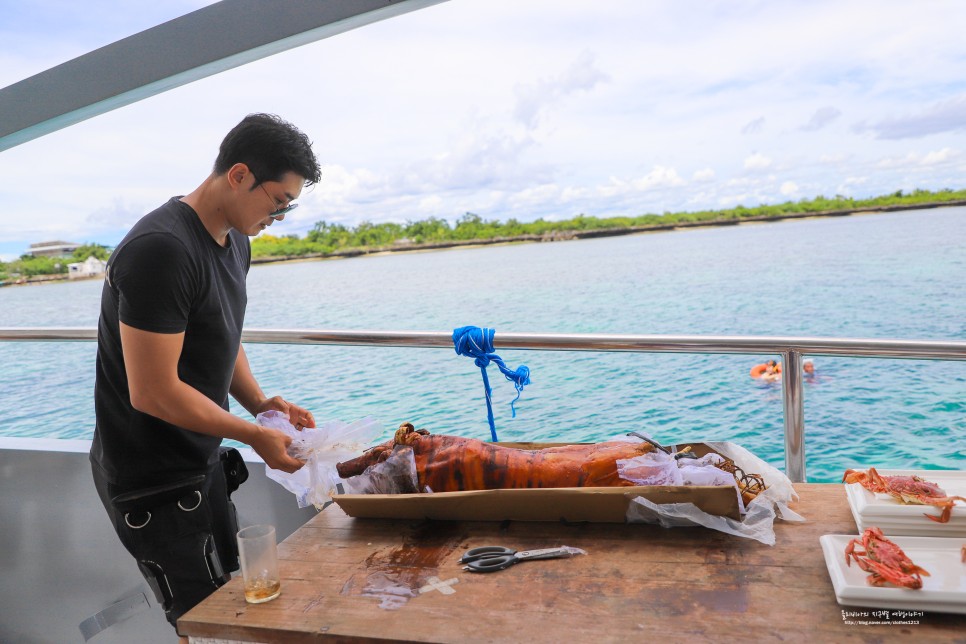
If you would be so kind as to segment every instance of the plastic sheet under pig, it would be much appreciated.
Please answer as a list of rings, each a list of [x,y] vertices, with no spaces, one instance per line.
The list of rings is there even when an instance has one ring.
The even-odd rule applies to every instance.
[[[349,423],[329,421],[315,428],[305,428],[299,432],[290,424],[286,415],[277,411],[269,411],[258,415],[255,420],[260,425],[282,431],[293,439],[288,451],[291,456],[305,461],[305,466],[291,474],[266,467],[266,475],[296,495],[299,507],[315,506],[318,510],[331,500],[338,484],[342,482],[336,471],[336,463],[354,458],[367,449],[383,432],[382,426],[373,419],[368,417]]]
[[[629,505],[626,515],[627,521],[657,524],[667,528],[673,527],[702,526],[738,536],[757,540],[768,545],[775,545],[774,521],[777,517],[787,521],[806,520],[786,506],[797,497],[791,482],[783,473],[769,465],[750,452],[733,443],[706,443],[711,449],[731,459],[746,472],[754,472],[763,476],[767,488],[744,508],[741,521],[706,513],[690,503],[656,504],[642,497],[635,498]],[[665,454],[666,460],[659,455],[638,463],[636,459],[629,459],[623,465],[629,476],[664,476],[666,480],[675,480],[677,475],[666,467],[667,462],[675,460]],[[672,485],[708,485],[700,478],[703,474],[694,475],[701,468],[688,463],[679,473],[681,482],[649,483]],[[733,477],[728,473],[726,484],[734,484]],[[712,470],[708,470],[712,476],[717,476]],[[691,469],[690,474],[684,470]]]

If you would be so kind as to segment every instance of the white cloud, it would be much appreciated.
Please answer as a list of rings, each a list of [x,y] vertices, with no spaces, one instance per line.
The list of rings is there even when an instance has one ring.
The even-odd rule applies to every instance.
[[[597,84],[608,81],[608,76],[596,68],[594,56],[590,51],[582,51],[566,70],[552,78],[539,80],[534,82],[519,84],[515,87],[516,103],[514,114],[529,130],[537,126],[541,113],[570,94],[593,89]]]
[[[715,171],[710,168],[706,168],[695,171],[692,176],[692,180],[696,182],[705,182],[712,181],[715,177]]]
[[[443,203],[442,199],[436,195],[430,195],[419,201],[419,210],[426,212],[441,212]]]
[[[681,186],[685,184],[675,169],[661,166],[656,166],[645,176],[633,181],[633,187],[638,190],[648,190],[656,188]]]
[[[880,169],[902,168],[918,164],[920,158],[918,154],[913,152],[911,152],[901,156],[893,156],[882,158],[876,163],[876,167]]]
[[[948,147],[940,150],[927,153],[922,159],[922,165],[938,165],[959,158],[959,152]]]
[[[567,187],[562,190],[560,196],[560,200],[562,203],[575,202],[579,202],[588,198],[592,194],[587,188]]]
[[[729,208],[748,204],[750,195],[746,193],[738,193],[740,194],[723,195],[717,198],[717,203],[722,208]]]
[[[769,158],[760,153],[757,152],[745,158],[744,163],[744,168],[748,170],[761,170],[769,168],[772,164],[772,159]]]
[[[599,196],[610,197],[625,195],[632,193],[642,193],[658,189],[671,188],[681,186],[685,184],[675,169],[656,165],[647,175],[634,179],[626,180],[615,177],[611,177],[608,183],[599,187],[598,192]]]
[[[916,151],[912,151],[900,156],[891,156],[880,159],[876,165],[879,169],[908,168],[918,166],[933,166],[945,164],[960,158],[960,154],[958,150],[946,147],[939,150],[932,151],[922,154]]]
[[[847,177],[844,182],[839,185],[834,193],[846,196],[852,196],[855,192],[856,187],[864,185],[868,182],[868,177]]]
[[[554,203],[558,201],[561,192],[560,187],[554,184],[547,184],[526,189],[516,193],[509,200],[512,206],[528,206],[536,204],[550,203]]]
[[[786,197],[791,197],[797,194],[799,189],[797,184],[791,181],[786,181],[781,184],[780,190],[780,194]]]

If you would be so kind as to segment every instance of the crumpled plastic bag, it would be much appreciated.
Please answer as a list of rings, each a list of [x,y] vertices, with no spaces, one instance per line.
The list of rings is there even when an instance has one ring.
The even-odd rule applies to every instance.
[[[627,459],[620,459],[615,462],[619,477],[640,486],[662,485],[673,486],[729,486],[734,488],[741,513],[746,512],[740,489],[733,475],[718,468],[717,465],[725,461],[724,457],[714,453],[709,453],[699,458],[687,458],[675,459],[672,455],[660,450],[655,450],[645,454]]]
[[[345,479],[343,486],[346,494],[394,494],[417,493],[418,477],[413,447],[400,445],[394,447],[393,451],[385,461],[370,466],[361,474]]]
[[[291,474],[270,468],[266,464],[266,476],[277,482],[295,495],[300,508],[312,505],[319,509],[331,500],[342,480],[337,473],[336,464],[356,457],[368,448],[383,432],[382,426],[369,416],[351,423],[328,421],[317,427],[296,430],[282,412],[272,410],[258,415],[255,420],[260,425],[282,431],[293,439],[288,451],[290,455],[306,462],[303,467]]]
[[[731,485],[738,487],[732,475],[717,468],[716,464],[723,461],[722,457],[710,453],[698,459],[683,458],[677,459],[659,449],[642,455],[628,459],[620,459],[616,461],[618,475],[623,479],[633,482],[638,485],[705,485],[710,486]]]
[[[677,466],[676,461],[669,455],[659,450],[655,450],[629,459],[620,459],[616,461],[618,476],[623,479],[642,486],[656,485],[679,486],[685,484],[683,474]]]
[[[739,505],[742,511],[742,520],[708,514],[690,503],[656,504],[642,497],[631,499],[626,514],[626,521],[658,524],[666,528],[701,525],[712,529],[772,545],[776,542],[773,525],[775,518],[801,522],[806,520],[786,506],[797,497],[789,478],[741,446],[728,442],[706,443],[711,449],[732,460],[745,472],[761,474],[767,487],[745,508],[738,493]],[[668,473],[667,461],[675,461],[672,457],[663,453],[637,463],[638,457],[624,461],[624,468],[630,476],[651,477],[655,480],[675,480],[676,475]],[[698,470],[704,469],[694,461],[678,468],[682,483],[643,483],[651,485],[707,485]],[[734,485],[733,475],[717,470],[726,475],[724,483]],[[711,468],[707,472],[717,478]],[[678,464],[691,459],[679,459]],[[691,474],[682,471],[691,468]],[[655,451],[643,456],[659,453]]]

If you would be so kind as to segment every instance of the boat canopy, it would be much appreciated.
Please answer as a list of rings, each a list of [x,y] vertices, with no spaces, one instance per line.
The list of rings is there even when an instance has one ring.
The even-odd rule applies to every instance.
[[[224,0],[95,50],[11,85],[0,90],[0,151],[7,149],[87,119],[211,75],[290,49],[381,20],[440,3],[445,0],[289,0],[283,3],[269,3],[258,0]]]

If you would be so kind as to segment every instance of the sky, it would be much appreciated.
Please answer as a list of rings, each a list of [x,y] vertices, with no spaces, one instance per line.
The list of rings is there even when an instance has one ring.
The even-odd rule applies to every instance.
[[[300,207],[267,233],[304,236],[319,220],[346,225],[442,218],[453,223],[468,211],[493,220],[567,219],[580,214],[600,217],[729,208],[839,195],[861,198],[904,190],[966,188],[966,3],[955,0],[706,1],[688,0],[453,0],[366,26],[203,79],[0,152],[0,205],[7,225],[0,227],[0,260],[16,259],[34,242],[53,240],[116,245],[136,220],[171,197],[192,191],[207,177],[223,135],[249,112],[273,112],[297,125],[312,139],[323,170],[321,183],[303,191]],[[0,0],[0,88],[80,55],[211,3],[191,0]]]

